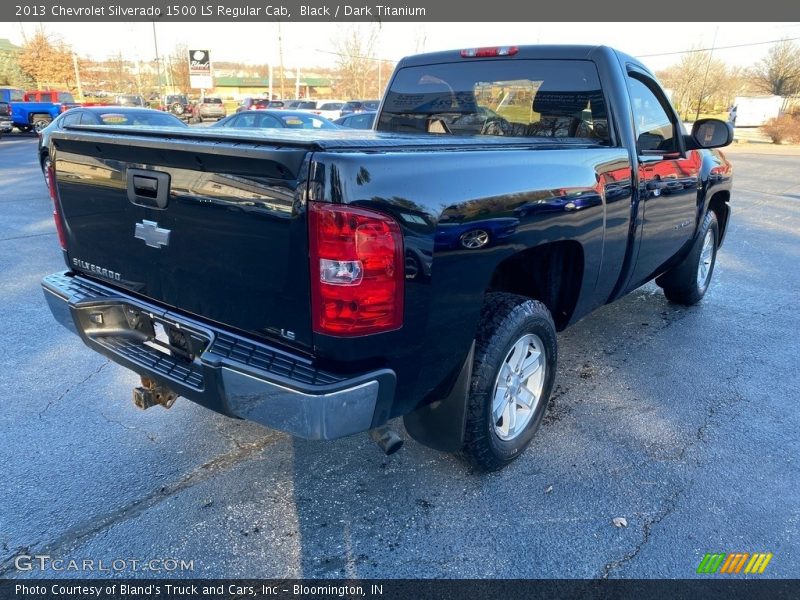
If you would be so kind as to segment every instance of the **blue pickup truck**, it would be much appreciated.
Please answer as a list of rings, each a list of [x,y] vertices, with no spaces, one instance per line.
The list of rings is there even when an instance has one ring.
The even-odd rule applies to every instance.
[[[13,126],[11,119],[11,102],[20,102],[24,101],[24,92],[16,88],[4,86],[0,88],[0,135],[4,133],[11,133]]]
[[[7,113],[14,127],[24,132],[34,131],[38,133],[60,114],[72,107],[78,106],[70,92],[54,91],[40,91],[24,93],[20,89],[10,88],[1,88],[0,93],[0,105],[5,104]],[[0,107],[0,113],[4,111]]]

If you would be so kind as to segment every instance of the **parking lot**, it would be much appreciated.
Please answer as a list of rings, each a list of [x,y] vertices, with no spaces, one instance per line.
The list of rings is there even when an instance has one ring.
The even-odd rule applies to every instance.
[[[732,222],[708,294],[700,305],[688,309],[671,305],[652,283],[598,311],[560,335],[560,362],[555,391],[543,426],[527,453],[502,473],[477,475],[452,456],[435,452],[408,440],[401,452],[386,458],[364,433],[335,442],[309,442],[220,416],[182,399],[171,409],[136,410],[129,398],[136,376],[83,347],[79,339],[54,323],[41,294],[40,278],[64,267],[52,219],[52,209],[35,156],[36,137],[13,134],[0,139],[0,294],[4,314],[0,331],[0,439],[4,494],[0,495],[0,577],[41,576],[41,572],[16,570],[14,558],[39,553],[65,559],[175,559],[193,562],[187,577],[492,577],[515,578],[586,577],[692,577],[705,552],[773,552],[766,576],[795,578],[800,570],[800,395],[798,291],[800,287],[800,153],[733,147],[730,152],[735,168]],[[611,523],[618,516],[628,521],[625,528]],[[125,572],[139,577],[164,573]]]

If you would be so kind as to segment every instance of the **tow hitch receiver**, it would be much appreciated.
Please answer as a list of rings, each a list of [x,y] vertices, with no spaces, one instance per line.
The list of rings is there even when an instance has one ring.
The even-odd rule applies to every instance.
[[[133,389],[133,403],[139,408],[144,410],[156,405],[160,405],[167,409],[171,408],[178,396],[174,391],[167,387],[159,384],[153,380],[145,377],[141,377],[142,385]]]

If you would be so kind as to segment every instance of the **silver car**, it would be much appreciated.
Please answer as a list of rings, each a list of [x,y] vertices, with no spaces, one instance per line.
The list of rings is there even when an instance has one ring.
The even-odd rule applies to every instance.
[[[225,107],[221,98],[215,97],[207,97],[202,101],[197,103],[194,108],[194,119],[199,122],[205,119],[214,119],[218,120],[227,116],[227,112]]]

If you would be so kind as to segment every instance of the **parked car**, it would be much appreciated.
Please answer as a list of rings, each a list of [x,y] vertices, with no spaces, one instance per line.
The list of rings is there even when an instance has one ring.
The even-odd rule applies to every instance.
[[[32,91],[25,93],[21,102],[15,100],[10,103],[10,117],[13,125],[23,132],[34,131],[38,134],[54,119],[60,114],[78,105],[70,93],[56,90],[48,90],[44,91]]]
[[[267,107],[269,109],[281,109],[286,108],[285,103],[284,101],[277,100],[273,100],[268,102]]]
[[[255,98],[247,97],[242,100],[237,108],[235,112],[240,112],[248,110],[264,110],[268,108],[271,102],[267,99],[261,98]]]
[[[321,116],[300,111],[280,110],[261,110],[257,111],[248,111],[232,115],[217,122],[211,128],[223,127],[228,128],[250,128],[267,129],[271,128],[288,129],[339,129],[332,122]]]
[[[25,92],[24,101],[27,102],[31,102],[54,103],[78,105],[71,93],[66,91],[52,90],[34,90]]]
[[[188,128],[185,122],[173,115],[156,110],[134,107],[103,106],[73,108],[59,116],[41,132],[38,145],[38,154],[40,166],[48,186],[51,172],[50,151],[50,141],[53,133],[61,131],[66,127],[72,125],[106,125],[142,128],[163,127],[169,127]]]
[[[164,97],[161,104],[161,109],[171,113],[180,118],[188,118],[192,113],[192,106],[187,96],[182,94],[171,94]]]
[[[227,111],[221,98],[217,97],[207,97],[202,101],[194,105],[193,110],[193,117],[196,122],[201,122],[207,119],[214,119],[218,120],[223,118],[227,115]]]
[[[340,126],[357,129],[372,129],[374,124],[375,118],[377,114],[376,112],[359,112],[357,113],[352,113],[335,120],[334,123]]]
[[[322,116],[330,120],[338,119],[341,115],[341,111],[345,103],[343,101],[335,100],[308,100],[303,102],[295,109],[311,112]]]
[[[404,58],[396,65],[373,130],[247,131],[217,127],[171,131],[54,131],[49,147],[56,168],[50,191],[67,269],[43,279],[44,294],[55,318],[95,351],[141,375],[133,397],[138,407],[171,406],[180,395],[226,415],[247,419],[303,438],[330,439],[367,431],[388,454],[403,441],[386,424],[402,415],[407,433],[436,450],[457,452],[482,471],[500,469],[524,453],[542,422],[556,379],[559,331],[653,279],[672,303],[694,305],[705,296],[728,228],[733,167],[719,149],[732,141],[732,126],[717,119],[698,119],[689,135],[654,75],[638,59],[603,46],[509,46],[458,50]],[[252,111],[235,118],[299,119],[282,111]],[[668,368],[675,348],[668,347],[658,368]],[[708,330],[707,344],[719,343],[715,331]],[[65,377],[74,360],[63,356]],[[552,202],[557,210],[534,209]]]
[[[380,104],[380,100],[353,100],[345,103],[342,108],[341,112],[341,116],[345,116],[350,114],[369,111],[377,111]]]
[[[146,103],[143,97],[139,95],[127,94],[122,94],[114,97],[114,104],[119,106],[138,107],[145,107]]]
[[[18,102],[24,101],[24,93],[21,89],[5,86],[0,87],[0,133],[10,133],[13,129],[13,124],[11,120],[11,103],[15,101]]]

